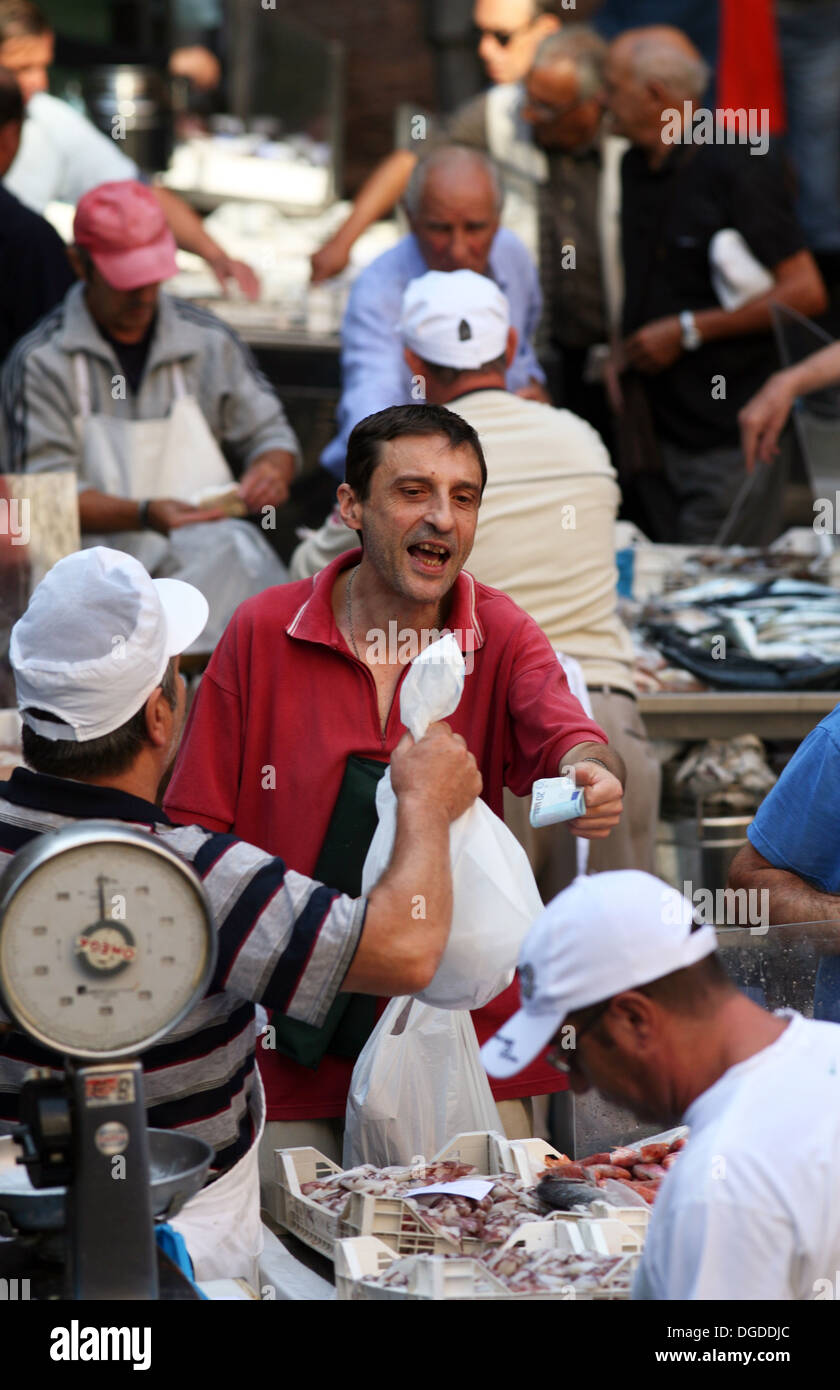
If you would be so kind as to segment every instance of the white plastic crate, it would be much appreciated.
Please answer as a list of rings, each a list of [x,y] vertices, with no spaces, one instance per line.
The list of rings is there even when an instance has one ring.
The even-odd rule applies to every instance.
[[[478,1131],[462,1133],[454,1137],[434,1158],[431,1162],[455,1161],[471,1165],[476,1168],[478,1174],[489,1177],[505,1173],[512,1174],[529,1184],[533,1183],[531,1158],[522,1145],[522,1141],[514,1142],[497,1132]],[[552,1154],[557,1152],[540,1140],[523,1142],[539,1144]]]
[[[426,1222],[420,1210],[404,1199],[372,1196],[364,1193],[348,1193],[347,1202],[340,1212],[329,1211],[300,1191],[303,1184],[344,1171],[313,1148],[275,1150],[276,1208],[278,1222],[294,1235],[329,1258],[333,1259],[335,1242],[340,1239],[363,1236],[377,1237],[401,1255],[461,1252],[461,1246],[438,1232]],[[462,1243],[467,1250],[480,1249],[479,1241]]]
[[[338,1213],[328,1210],[302,1193],[301,1185],[339,1173],[344,1170],[313,1148],[275,1150],[275,1210],[277,1222],[305,1243],[332,1259],[336,1240],[358,1237],[376,1237],[402,1256],[456,1252],[469,1256],[484,1250],[483,1242],[466,1239],[460,1246],[428,1225],[419,1210],[401,1198],[376,1197],[361,1193],[349,1193],[345,1207]],[[457,1161],[476,1167],[480,1176],[492,1177],[508,1171],[530,1185],[536,1181],[547,1154],[557,1154],[544,1140],[508,1141],[503,1135],[480,1130],[458,1135],[430,1162]],[[586,1213],[555,1212],[542,1218],[535,1212],[534,1222],[575,1224],[588,1218],[619,1221],[635,1233],[641,1249],[650,1217],[650,1209],[638,1207],[617,1208],[601,1201],[593,1203]]]
[[[369,1236],[339,1240],[335,1253],[336,1296],[342,1301],[466,1300],[471,1301],[503,1300],[508,1301],[597,1301],[629,1298],[632,1276],[639,1256],[628,1253],[598,1290],[571,1294],[568,1288],[537,1293],[514,1293],[482,1262],[473,1257],[413,1256],[406,1261],[408,1287],[389,1287],[376,1283],[377,1279],[399,1256],[386,1244]],[[609,1248],[610,1238],[606,1234],[584,1233],[579,1225],[547,1221],[521,1226],[501,1248],[554,1249],[581,1254],[588,1250],[602,1254],[621,1253]],[[596,1226],[602,1223],[581,1223]]]
[[[339,1216],[308,1198],[301,1191],[302,1184],[327,1178],[344,1171],[316,1149],[309,1147],[275,1150],[275,1212],[278,1223],[305,1243],[331,1259],[335,1241],[338,1237]]]

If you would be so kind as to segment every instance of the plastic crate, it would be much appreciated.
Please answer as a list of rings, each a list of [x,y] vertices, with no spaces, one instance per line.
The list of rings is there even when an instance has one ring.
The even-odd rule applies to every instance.
[[[301,1184],[330,1177],[344,1171],[316,1149],[309,1147],[275,1150],[275,1212],[278,1223],[302,1241],[329,1258],[333,1257],[334,1244],[338,1237],[339,1215],[314,1202],[301,1192]]]
[[[336,1246],[335,1263],[337,1298],[342,1301],[481,1301],[494,1300],[517,1301],[603,1301],[629,1298],[632,1276],[639,1256],[628,1254],[599,1290],[571,1294],[568,1289],[535,1293],[512,1293],[502,1281],[478,1259],[471,1257],[414,1256],[408,1262],[409,1287],[387,1287],[374,1282],[398,1256],[386,1243],[370,1237],[342,1239]],[[558,1249],[572,1253],[620,1253],[608,1249],[609,1239],[603,1234],[600,1243],[594,1232],[584,1233],[580,1226],[549,1221],[531,1223],[518,1229],[506,1244],[499,1248]]]
[[[314,1148],[275,1150],[276,1201],[277,1221],[289,1232],[330,1259],[334,1257],[335,1242],[340,1239],[364,1236],[378,1238],[400,1255],[461,1252],[461,1246],[436,1231],[425,1220],[420,1211],[404,1199],[371,1196],[363,1193],[348,1193],[347,1203],[340,1212],[330,1211],[303,1194],[300,1187],[305,1183],[337,1174],[344,1171]],[[469,1242],[469,1249],[480,1249],[480,1242]]]
[[[475,1167],[478,1174],[489,1177],[509,1172],[531,1185],[534,1180],[531,1175],[531,1160],[519,1142],[510,1141],[501,1133],[486,1131],[458,1133],[430,1162],[458,1161]],[[524,1142],[540,1144],[551,1153],[557,1153],[541,1140]]]
[[[482,1241],[467,1239],[459,1244],[435,1230],[416,1207],[402,1198],[377,1197],[361,1193],[348,1193],[348,1201],[340,1213],[328,1210],[302,1193],[302,1184],[336,1175],[344,1170],[313,1148],[275,1150],[275,1213],[278,1223],[306,1244],[332,1259],[336,1240],[358,1237],[376,1237],[400,1255],[458,1253],[470,1256],[481,1252],[485,1247]],[[483,1131],[459,1134],[430,1161],[459,1161],[475,1167],[481,1176],[492,1177],[510,1171],[530,1185],[535,1179],[531,1170],[539,1171],[546,1153],[556,1152],[542,1140],[508,1141],[502,1135]],[[618,1220],[637,1234],[641,1249],[650,1217],[650,1208],[616,1208],[604,1202],[593,1203],[586,1213],[556,1212],[544,1218],[535,1212],[533,1222],[574,1224],[587,1219]]]

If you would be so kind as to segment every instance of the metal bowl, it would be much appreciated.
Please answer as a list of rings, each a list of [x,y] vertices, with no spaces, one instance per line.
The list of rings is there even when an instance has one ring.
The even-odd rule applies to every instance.
[[[149,1128],[148,1132],[151,1176],[152,1210],[156,1217],[165,1218],[176,1215],[187,1200],[200,1190],[213,1157],[213,1150],[206,1142],[195,1137],[173,1131]],[[65,1224],[65,1187],[37,1189],[31,1186],[26,1168],[19,1166],[15,1169],[0,1171],[0,1213],[5,1213],[14,1228],[21,1233],[62,1230]]]

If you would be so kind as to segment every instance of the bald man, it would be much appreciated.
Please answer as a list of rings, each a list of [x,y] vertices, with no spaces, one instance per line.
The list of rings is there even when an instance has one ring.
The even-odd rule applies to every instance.
[[[714,541],[746,477],[737,414],[775,367],[769,305],[778,301],[808,316],[824,312],[825,288],[795,217],[782,165],[759,144],[726,144],[728,131],[711,119],[705,126],[684,122],[685,102],[696,111],[708,83],[708,68],[697,49],[680,31],[663,25],[628,31],[612,43],[606,64],[606,97],[616,131],[633,142],[622,165],[622,241],[626,289],[619,360],[627,386],[640,391],[652,418],[662,469],[645,523],[654,539],[702,545]],[[741,234],[754,258],[772,273],[773,287],[730,310],[721,307],[712,279],[710,253],[714,235],[729,228]],[[778,532],[780,494],[758,505],[729,539],[745,543],[769,541]],[[639,481],[642,499],[653,497],[649,484]],[[646,463],[651,464],[652,443],[645,443]]]
[[[560,27],[561,0],[474,0],[473,21],[479,36],[478,52],[492,86],[488,92],[459,108],[453,121],[458,125],[462,111],[470,121],[475,103],[488,104],[503,122],[541,41]],[[419,156],[428,151],[424,136],[415,149],[398,149],[380,163],[359,191],[348,219],[312,257],[312,280],[317,283],[340,273],[347,266],[353,245],[365,229],[378,219],[391,213],[404,193]],[[477,143],[463,140],[457,129],[447,129],[447,137],[454,143]]]
[[[536,358],[531,343],[539,321],[542,303],[536,267],[525,247],[512,232],[500,228],[501,190],[491,162],[482,153],[449,145],[434,152],[419,163],[406,190],[405,207],[412,233],[366,267],[353,286],[342,325],[342,393],[337,412],[338,433],[321,455],[321,465],[343,482],[346,447],[351,430],[360,420],[381,409],[423,398],[414,393],[397,328],[404,290],[409,283],[429,270],[450,271],[466,268],[491,277],[509,300],[512,324],[518,335],[518,349],[507,375],[508,389],[531,398],[546,400],[545,375]]]

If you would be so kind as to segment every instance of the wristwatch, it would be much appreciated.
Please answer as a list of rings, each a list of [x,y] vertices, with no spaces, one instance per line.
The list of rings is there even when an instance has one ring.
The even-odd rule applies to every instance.
[[[703,338],[697,326],[694,313],[690,311],[684,311],[678,316],[681,328],[681,340],[683,348],[689,352],[696,351],[703,343]]]

